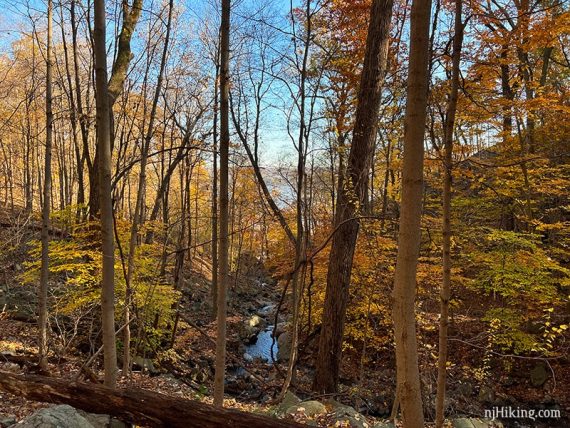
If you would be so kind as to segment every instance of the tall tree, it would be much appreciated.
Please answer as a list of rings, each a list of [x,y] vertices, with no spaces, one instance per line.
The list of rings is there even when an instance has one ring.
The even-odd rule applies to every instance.
[[[123,88],[129,65],[133,57],[131,49],[131,40],[142,10],[142,0],[133,0],[133,4],[130,8],[127,0],[122,0],[123,23],[117,41],[117,51],[112,69],[111,76],[108,82],[108,107],[111,114],[114,105]],[[98,172],[100,168],[99,164],[102,160],[103,155],[100,151],[99,145],[96,145],[94,158],[92,163],[87,164],[92,166],[89,171],[90,181],[89,212],[91,217],[95,218],[102,207],[99,206],[100,199],[99,192],[101,191],[97,177]],[[111,148],[113,144],[113,117],[110,116],[110,127]]]
[[[106,386],[114,388],[116,384],[117,372],[117,359],[115,337],[114,295],[114,225],[111,178],[111,116],[107,77],[105,0],[94,0],[94,26],[93,30],[95,69],[96,97],[97,149],[100,156],[98,164],[99,174],[100,223],[102,244],[102,283],[101,302],[104,356],[104,367],[105,371],[104,382]]]
[[[408,73],[406,108],[404,123],[404,145],[399,233],[393,299],[394,338],[396,347],[397,395],[401,408],[404,426],[409,428],[424,427],[424,422],[418,362],[415,313],[416,277],[420,243],[423,187],[424,136],[426,121],[427,95],[429,59],[429,30],[431,6],[431,0],[413,0],[411,14],[410,55]]]
[[[357,100],[356,118],[346,171],[339,171],[339,180],[335,219],[336,232],[333,236],[328,268],[326,293],[313,388],[316,392],[329,393],[337,391],[341,359],[345,319],[354,252],[359,228],[358,216],[364,202],[373,154],[382,85],[386,70],[390,26],[393,4],[393,0],[374,0],[371,7],[365,55]]]
[[[131,336],[129,322],[130,324],[130,308],[132,296],[132,282],[135,265],[134,266],[139,227],[143,220],[143,205],[146,192],[146,171],[151,141],[154,130],[154,126],[159,99],[162,89],[162,85],[167,58],[171,30],[173,7],[173,0],[169,2],[165,37],[158,76],[152,103],[151,108],[147,131],[141,147],[141,157],[139,177],[135,208],[133,219],[131,225],[129,247],[129,253],[127,266],[124,315],[125,326],[123,336],[123,344],[124,348],[123,357],[123,375],[127,375],[130,370],[130,340]]]
[[[452,162],[454,129],[457,107],[460,73],[461,52],[463,41],[464,25],[462,21],[462,0],[455,0],[454,32],[453,41],[452,64],[449,98],[444,123],[444,133],[443,137],[444,151],[443,166],[444,170],[443,197],[443,255],[443,276],[440,300],[441,310],[439,333],[438,377],[437,384],[436,411],[436,428],[442,428],[444,420],[444,404],[446,385],[448,314],[451,286],[451,202],[452,174],[453,166]]]
[[[230,0],[222,0],[221,28],[220,35],[220,175],[219,232],[219,262],[217,318],[216,360],[214,386],[214,406],[223,407],[225,371],[226,345],[227,288],[229,281],[228,234],[229,212],[229,196],[228,192],[229,176],[229,146],[230,142],[229,125],[229,56],[230,10]]]
[[[39,365],[42,370],[47,370],[47,319],[48,313],[47,306],[49,271],[49,238],[50,216],[52,184],[51,159],[52,155],[53,123],[52,98],[52,24],[53,7],[52,0],[48,0],[47,9],[47,41],[46,64],[46,138],[45,155],[44,178],[42,216],[41,243],[42,248],[41,255],[41,266],[39,300],[39,315],[38,319],[39,329]]]

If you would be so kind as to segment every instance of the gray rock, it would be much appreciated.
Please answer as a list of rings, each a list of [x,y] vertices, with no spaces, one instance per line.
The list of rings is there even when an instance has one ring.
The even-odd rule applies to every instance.
[[[530,378],[532,386],[536,387],[540,387],[544,385],[549,378],[549,374],[546,367],[543,363],[539,363],[530,371]]]
[[[142,356],[135,356],[132,361],[133,367],[135,367],[143,371],[147,371],[152,374],[156,374],[160,372],[155,368],[153,361],[151,359],[140,357]]]
[[[288,324],[287,322],[281,322],[276,325],[274,332],[275,337],[277,337],[277,338],[287,330]]]
[[[247,352],[243,354],[243,359],[247,362],[253,362],[254,360],[253,356],[252,356],[248,353]]]
[[[297,405],[302,402],[296,395],[289,391],[287,391],[284,396],[281,402],[274,409],[272,413],[276,414],[277,416],[281,416],[285,415],[287,411],[291,406]]]
[[[501,422],[497,421],[493,421],[489,419],[469,418],[460,418],[452,420],[452,428],[489,428],[493,427],[498,428],[502,428],[503,426]]]
[[[310,400],[289,407],[285,413],[289,415],[300,412],[310,418],[314,418],[315,417],[326,413],[327,411],[325,405],[318,401],[314,400]]]
[[[59,405],[53,407],[40,409],[33,414],[18,425],[18,428],[98,428],[93,425],[75,409],[68,405]]]
[[[14,415],[0,415],[0,428],[6,428],[16,424],[16,419]]]
[[[277,343],[278,343],[278,347],[277,360],[282,361],[288,361],[290,355],[291,349],[291,337],[288,331],[279,336]]]
[[[340,422],[348,423],[350,427],[357,428],[368,428],[372,426],[363,415],[356,411],[353,407],[343,404],[331,399],[323,401],[332,413],[335,423],[337,422],[342,423]]]
[[[111,418],[108,428],[127,428],[132,426],[132,425],[122,422],[122,421],[115,418]]]
[[[260,316],[265,317],[271,314],[275,309],[275,305],[273,304],[269,304],[258,310],[257,314]]]
[[[111,418],[109,415],[88,413],[81,410],[76,411],[87,420],[93,427],[98,428],[107,428],[111,422]]]
[[[335,400],[329,399],[324,401],[324,403],[330,410],[336,418],[349,417],[354,417],[360,414],[352,407],[341,403]]]
[[[373,427],[376,428],[395,428],[395,427],[394,423],[390,422],[376,422]]]

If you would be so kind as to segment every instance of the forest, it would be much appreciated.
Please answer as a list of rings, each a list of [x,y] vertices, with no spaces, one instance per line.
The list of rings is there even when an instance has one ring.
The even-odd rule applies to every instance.
[[[570,420],[570,2],[557,0],[0,0],[0,427],[44,428],[161,427],[302,427],[404,428],[569,427]]]

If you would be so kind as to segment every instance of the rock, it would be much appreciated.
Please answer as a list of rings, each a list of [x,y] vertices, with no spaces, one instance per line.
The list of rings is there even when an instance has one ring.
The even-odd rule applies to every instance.
[[[330,410],[334,415],[334,416],[338,418],[345,417],[349,417],[347,416],[353,417],[359,414],[353,407],[343,404],[335,400],[329,399],[324,401],[324,403]]]
[[[152,360],[147,358],[144,358],[140,356],[135,356],[132,361],[133,367],[138,369],[142,371],[147,371],[152,374],[158,374],[159,372],[155,367]]]
[[[372,426],[363,415],[358,412],[352,407],[338,402],[331,399],[324,402],[328,408],[332,411],[334,420],[334,424],[338,423],[339,426],[342,422],[346,425],[348,423],[350,427],[357,428],[368,428]]]
[[[373,427],[376,428],[395,428],[395,425],[391,422],[376,422]]]
[[[260,316],[265,317],[271,314],[275,309],[275,305],[271,304],[265,306],[256,312]]]
[[[460,418],[452,420],[452,428],[489,428],[493,427],[498,428],[502,428],[503,426],[501,422],[494,420],[489,419],[469,418]]]
[[[277,338],[287,330],[288,324],[287,322],[281,322],[277,324],[274,330],[274,336],[277,337]]]
[[[253,356],[252,356],[248,353],[247,352],[243,354],[243,359],[247,362],[253,362],[254,360]]]
[[[250,327],[257,327],[261,329],[263,328],[263,324],[266,322],[258,315],[256,314],[254,315],[253,315],[248,319],[247,324]]]
[[[280,403],[269,412],[276,416],[281,417],[285,415],[287,411],[291,406],[297,405],[302,402],[296,395],[289,391],[287,391],[284,396]]]
[[[277,360],[282,361],[288,361],[290,355],[291,349],[291,337],[289,332],[285,332],[279,336],[278,341],[277,340],[278,345]]]
[[[115,418],[111,418],[110,422],[107,428],[127,428],[133,426],[125,423]]]
[[[317,416],[325,414],[327,411],[325,405],[318,401],[314,400],[310,400],[291,406],[287,409],[286,414],[290,415],[296,413],[301,412],[309,418],[313,418]]]
[[[543,363],[539,363],[530,371],[530,378],[532,386],[536,387],[540,387],[544,385],[549,378],[549,374],[546,367]]]
[[[0,415],[0,428],[6,428],[16,424],[16,417],[13,415]]]
[[[60,405],[52,407],[40,409],[27,418],[22,423],[18,424],[18,428],[99,428],[92,424],[75,409],[68,405]]]
[[[87,420],[93,427],[98,428],[106,428],[110,423],[111,418],[109,415],[99,414],[92,414],[81,410],[76,411]]]

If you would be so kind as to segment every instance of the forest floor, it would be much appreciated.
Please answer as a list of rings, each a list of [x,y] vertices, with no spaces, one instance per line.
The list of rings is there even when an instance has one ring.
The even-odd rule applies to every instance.
[[[478,380],[476,369],[481,366],[486,340],[478,313],[484,309],[484,302],[467,294],[462,296],[464,303],[469,301],[469,311],[455,317],[451,330],[450,353],[453,363],[449,371],[448,413],[454,417],[460,416],[483,417],[485,409],[500,406],[540,409],[560,409],[565,419],[541,424],[537,422],[528,424],[507,421],[506,426],[540,426],[561,427],[570,426],[567,416],[570,412],[570,364],[567,359],[544,361],[495,355],[486,367],[487,373],[483,380]],[[181,319],[173,348],[153,355],[141,355],[138,366],[129,378],[120,378],[120,385],[131,385],[179,397],[210,402],[214,370],[215,328],[209,303],[211,267],[199,254],[193,254],[193,270],[186,272],[181,302]],[[227,406],[246,411],[270,411],[281,388],[287,363],[275,363],[247,358],[247,346],[255,341],[256,335],[274,322],[275,312],[281,299],[281,287],[262,266],[254,263],[242,267],[244,274],[232,279],[228,309],[227,374]],[[33,357],[37,354],[35,318],[31,315],[34,305],[34,287],[18,284],[17,277],[22,268],[23,253],[3,262],[4,279],[3,298],[8,294],[17,295],[20,303],[10,305],[3,301],[0,310],[0,370],[19,373],[37,371]],[[372,422],[387,419],[391,410],[395,386],[395,367],[392,350],[388,348],[371,356],[372,362],[366,366],[363,377],[358,353],[348,351],[343,358],[343,373],[341,392],[335,399],[356,409]],[[323,400],[328,397],[311,395],[310,388],[313,368],[311,356],[316,349],[316,340],[310,338],[303,341],[295,389],[301,399]],[[82,379],[78,374],[88,357],[75,346],[70,346],[63,357],[50,360],[50,375]],[[0,414],[14,414],[19,421],[46,404],[32,402],[0,392]],[[435,395],[436,367],[433,348],[421,347],[420,362],[425,396],[433,399]],[[421,343],[437,343],[437,313],[425,312],[418,326]],[[28,357],[26,362],[15,363],[9,360],[13,355]],[[433,418],[433,404],[425,403],[427,416]],[[287,307],[284,303],[278,322],[286,320]],[[96,365],[91,369],[97,377],[102,378],[101,366]],[[330,426],[330,420],[323,416],[318,421],[320,426]],[[260,322],[251,329],[251,321],[256,319]]]

